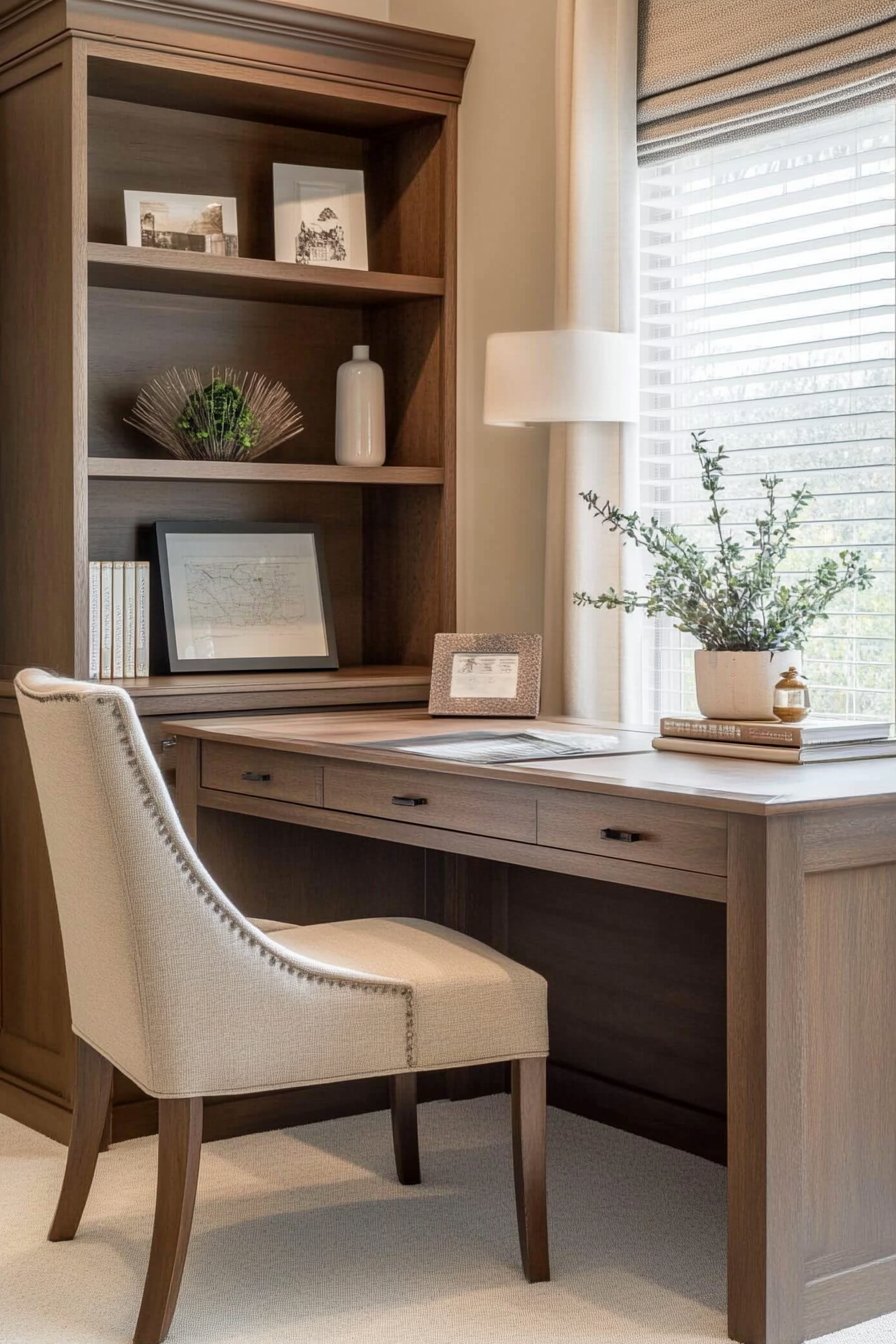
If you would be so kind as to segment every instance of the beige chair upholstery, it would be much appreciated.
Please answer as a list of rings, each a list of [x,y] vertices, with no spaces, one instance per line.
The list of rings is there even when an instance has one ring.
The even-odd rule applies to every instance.
[[[18,676],[16,689],[31,755],[56,888],[75,1032],[153,1097],[168,1098],[245,1092],[547,1054],[546,984],[540,976],[458,932],[415,919],[369,919],[304,927],[249,920],[232,904],[199,861],[180,824],[128,694],[110,685],[64,681],[33,670]]]
[[[309,926],[248,919],[232,904],[204,868],[185,835],[127,693],[110,685],[73,682],[26,670],[16,678],[16,690],[31,757],[56,890],[77,1054],[72,1134],[63,1185],[49,1237],[54,1241],[71,1240],[81,1222],[106,1125],[115,1066],[159,1101],[158,1187],[150,1260],[133,1344],[162,1344],[173,1317],[189,1240],[201,1151],[203,1098],[388,1074],[397,1177],[405,1184],[420,1181],[416,1110],[416,1071],[511,1059],[512,1127],[517,1216],[523,1269],[530,1282],[549,1278],[545,1182],[545,1056],[547,1052],[546,985],[541,977],[462,934],[417,919],[375,918]]]

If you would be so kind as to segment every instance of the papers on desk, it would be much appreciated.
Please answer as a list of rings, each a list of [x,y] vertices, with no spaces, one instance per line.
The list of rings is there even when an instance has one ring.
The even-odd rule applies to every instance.
[[[517,732],[498,732],[478,731],[376,742],[366,742],[365,746],[406,752],[431,758],[463,763],[494,764],[587,756],[632,754],[650,749],[649,740],[634,733],[583,734],[571,732],[552,732],[533,729]]]

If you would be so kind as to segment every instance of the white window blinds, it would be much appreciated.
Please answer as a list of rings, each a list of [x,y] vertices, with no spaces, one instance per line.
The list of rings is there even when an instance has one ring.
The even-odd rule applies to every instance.
[[[762,501],[757,481],[765,472],[779,475],[789,489],[807,481],[815,497],[786,566],[793,573],[845,547],[861,549],[878,574],[872,590],[840,598],[828,622],[818,623],[803,659],[816,707],[829,712],[892,717],[894,708],[894,286],[894,103],[889,101],[725,146],[705,148],[663,165],[642,168],[642,373],[641,511],[676,523],[694,537],[712,541],[689,441],[691,430],[705,429],[730,452],[725,500],[734,525],[751,523]],[[665,621],[644,624],[642,718],[694,708],[691,643]]]

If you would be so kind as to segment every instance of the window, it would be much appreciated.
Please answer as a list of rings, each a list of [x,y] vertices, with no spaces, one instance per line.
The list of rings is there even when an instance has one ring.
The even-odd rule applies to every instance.
[[[893,717],[895,632],[894,563],[894,145],[896,105],[886,102],[726,146],[702,149],[676,161],[642,169],[642,342],[641,509],[712,543],[689,443],[691,430],[705,429],[730,452],[725,502],[735,526],[751,522],[760,503],[759,476],[770,472],[783,478],[782,490],[807,482],[815,497],[786,566],[792,574],[845,547],[861,549],[878,574],[871,591],[845,596],[814,632],[802,660],[816,707],[826,712]],[[690,640],[665,620],[644,624],[642,718],[695,708]]]

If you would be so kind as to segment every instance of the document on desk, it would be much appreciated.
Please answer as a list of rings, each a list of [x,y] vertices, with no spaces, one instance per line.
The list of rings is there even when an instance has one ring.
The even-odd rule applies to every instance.
[[[533,729],[517,732],[472,731],[433,737],[424,737],[364,743],[365,746],[394,750],[458,763],[497,764],[574,757],[633,754],[650,750],[650,739],[644,735],[628,732],[589,734],[569,732],[550,732]]]

